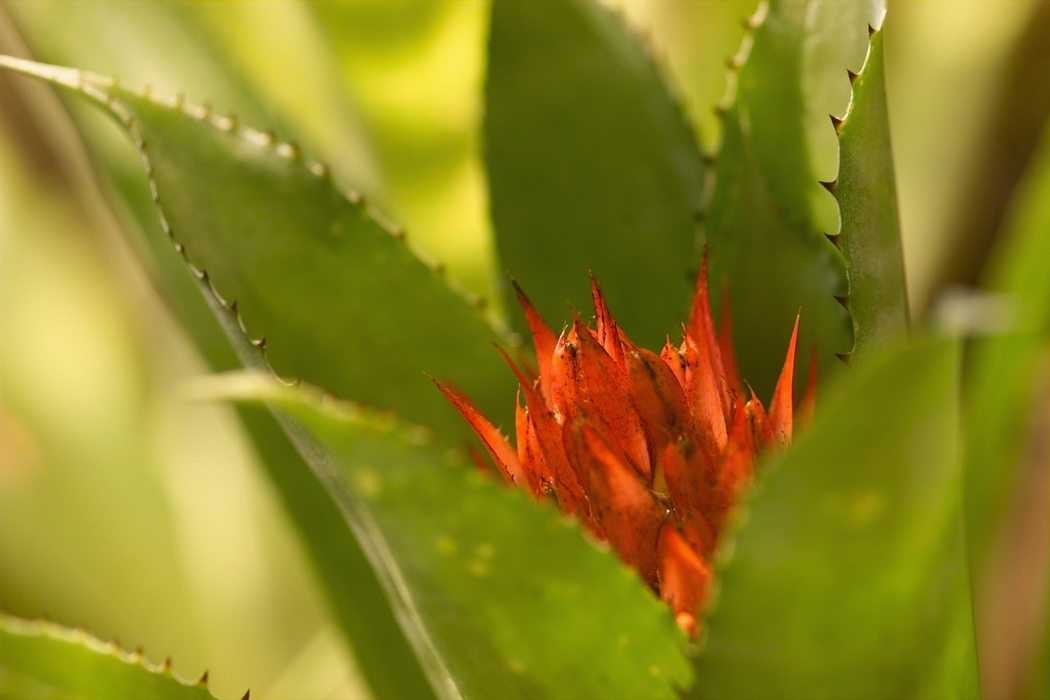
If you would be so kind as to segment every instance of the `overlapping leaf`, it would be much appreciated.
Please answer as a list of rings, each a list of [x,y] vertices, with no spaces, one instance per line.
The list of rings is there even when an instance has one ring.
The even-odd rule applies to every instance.
[[[849,281],[848,309],[852,318],[855,342],[851,359],[861,360],[879,347],[904,336],[907,328],[907,302],[886,97],[883,52],[883,34],[879,32],[872,37],[871,49],[862,72],[853,80],[853,97],[849,112],[839,129],[840,145],[840,172],[832,191],[839,204],[842,219],[839,245],[845,260]]]
[[[137,698],[143,700],[214,700],[204,677],[198,683],[186,683],[172,676],[169,663],[160,666],[149,665],[139,653],[123,652],[115,644],[102,642],[82,630],[72,630],[47,622],[32,622],[0,614],[0,697],[39,697],[102,700],[113,698]]]
[[[802,3],[786,0],[763,4],[751,22],[754,31],[733,64],[740,67],[731,85],[735,87],[734,99],[726,108],[723,144],[715,166],[715,185],[705,224],[716,309],[724,281],[729,286],[741,374],[763,395],[770,393],[777,377],[776,355],[768,349],[782,346],[796,315],[801,311],[800,346],[807,351],[815,342],[823,375],[836,367],[835,355],[849,353],[854,346],[849,315],[836,299],[850,293],[843,256],[825,236],[839,232],[837,203],[818,181],[835,179],[835,159],[816,155],[836,152],[835,136],[828,116],[840,89],[848,102],[847,68],[858,70],[867,50],[868,23],[878,23],[882,4],[874,0],[833,0]]]
[[[720,573],[721,592],[709,621],[709,640],[699,659],[695,696],[717,698],[792,697],[831,698],[973,698],[979,696],[968,573],[963,539],[957,344],[950,341],[920,338],[881,354],[858,367],[845,384],[830,392],[814,424],[760,482],[750,503],[746,526],[739,530],[729,565]]]
[[[691,672],[680,650],[685,640],[668,610],[627,566],[584,541],[580,528],[550,505],[537,508],[525,495],[471,469],[449,465],[443,449],[420,443],[418,431],[391,420],[356,413],[342,419],[307,402],[300,396],[282,403],[294,416],[283,421],[303,455],[307,455],[361,537],[393,593],[404,619],[417,626],[414,641],[440,697],[564,698],[605,697],[676,698],[673,688],[689,686]]]
[[[580,310],[590,307],[589,270],[599,279],[624,330],[646,347],[659,347],[666,335],[676,333],[686,314],[699,259],[694,217],[703,193],[704,167],[693,135],[643,47],[610,12],[593,1],[565,0],[541,3],[520,0],[497,0],[492,7],[484,132],[493,221],[502,265],[516,278],[545,317],[557,327],[571,319],[568,305]],[[515,310],[516,327],[525,330],[524,320],[511,293],[507,306]]]

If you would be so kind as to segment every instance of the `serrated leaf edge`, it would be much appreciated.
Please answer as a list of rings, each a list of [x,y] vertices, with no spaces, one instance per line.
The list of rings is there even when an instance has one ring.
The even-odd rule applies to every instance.
[[[150,191],[162,229],[198,283],[207,287],[213,297],[226,312],[232,315],[238,326],[258,352],[266,368],[282,383],[294,386],[300,380],[283,378],[274,369],[267,358],[265,337],[250,339],[236,300],[227,301],[218,290],[208,272],[191,261],[186,247],[177,238],[169,223],[162,202],[145,142],[138,128],[133,111],[107,90],[116,88],[135,94],[157,106],[180,112],[225,133],[234,133],[255,146],[269,147],[279,156],[298,164],[314,176],[331,180],[331,170],[320,161],[304,158],[297,143],[280,141],[273,131],[263,131],[240,124],[236,115],[217,115],[207,103],[196,105],[186,102],[181,92],[167,100],[155,96],[148,85],[141,90],[122,84],[117,78],[78,69],[51,65],[0,54],[0,66],[79,92],[109,111],[128,131],[147,175]],[[332,186],[354,207],[363,207],[365,215],[384,231],[403,244],[432,273],[441,277],[454,293],[477,312],[495,334],[511,347],[521,347],[523,341],[489,305],[484,298],[469,290],[448,273],[446,265],[409,241],[404,229],[390,220],[360,193],[351,189],[341,189],[332,181]]]
[[[82,627],[70,628],[46,619],[29,620],[0,612],[0,630],[15,635],[30,637],[46,637],[57,641],[80,646],[104,656],[110,656],[130,666],[137,666],[152,674],[166,676],[183,686],[192,687],[202,687],[210,693],[208,673],[207,669],[197,681],[189,681],[179,677],[172,670],[171,656],[159,664],[154,664],[147,659],[141,647],[131,651],[124,649],[114,640],[104,641]],[[246,692],[241,700],[248,700],[250,691]]]
[[[850,84],[850,99],[842,116],[829,115],[839,141],[841,144],[842,130],[852,115],[855,103],[855,82],[868,68],[872,52],[872,43],[876,34],[880,32],[882,28],[876,28],[868,24],[868,45],[861,68],[856,72],[846,69]],[[850,294],[843,297],[834,297],[843,307],[850,316],[851,322],[854,326],[854,347],[847,353],[839,354],[838,358],[848,365],[856,348],[856,329],[850,305]],[[840,217],[840,229],[834,233],[825,232],[825,237],[841,252],[841,242],[842,226]],[[838,174],[834,180],[819,183],[833,195],[838,184]],[[850,284],[849,273],[847,268],[847,284]],[[838,163],[841,170],[841,156]]]
[[[749,60],[754,41],[754,33],[766,20],[770,7],[769,0],[761,0],[754,12],[743,20],[744,35],[737,52],[726,60],[726,89],[722,98],[712,110],[723,124],[723,141],[724,139],[724,120],[736,101],[739,82],[739,73]],[[707,182],[705,202],[697,213],[698,220],[706,219],[708,207],[715,188],[715,170],[717,159],[723,145],[721,144],[706,158],[707,170]],[[853,325],[853,318],[849,306],[849,276],[838,238],[841,233],[841,216],[840,219],[840,231],[833,234],[823,232],[842,260],[842,269],[845,275],[847,287],[846,296],[832,296],[845,310],[850,319],[851,329]],[[852,88],[853,81],[867,66],[871,51],[871,39],[878,30],[869,25],[869,42],[863,65],[860,71],[856,74],[847,69],[851,86],[851,95],[845,116],[840,119],[834,115],[829,115],[838,136],[841,126],[851,110],[854,102]],[[832,192],[837,180],[837,175],[835,180],[829,182],[815,181]],[[853,348],[849,353],[835,354],[843,363],[848,364]]]

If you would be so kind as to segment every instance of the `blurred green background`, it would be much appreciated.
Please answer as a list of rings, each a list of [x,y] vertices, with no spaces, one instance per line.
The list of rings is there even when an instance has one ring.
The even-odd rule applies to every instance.
[[[253,697],[367,698],[351,656],[329,618],[302,550],[230,409],[184,401],[182,384],[206,368],[146,276],[121,228],[133,227],[128,212],[107,205],[107,182],[99,186],[67,112],[47,89],[4,75],[0,79],[0,609],[26,617],[46,616],[144,650],[155,662],[171,654],[177,674],[193,679],[209,668],[212,688],[220,697],[238,697],[250,686]],[[168,96],[177,92],[301,143],[305,151],[328,162],[340,181],[362,191],[468,287],[496,303],[497,275],[478,140],[488,4],[469,0],[202,3],[62,2],[38,0],[0,4],[0,51],[91,69]],[[891,2],[886,26],[888,91],[912,314],[921,317],[937,289],[940,269],[956,243],[960,216],[1006,61],[1038,3],[1018,0],[903,0]],[[719,126],[712,110],[725,90],[725,61],[739,46],[754,0],[615,1],[660,57],[707,150],[717,147]],[[133,151],[108,122],[76,112],[92,143],[138,168]]]

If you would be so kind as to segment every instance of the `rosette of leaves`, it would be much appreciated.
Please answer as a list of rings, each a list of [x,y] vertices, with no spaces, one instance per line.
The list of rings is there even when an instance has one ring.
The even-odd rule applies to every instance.
[[[147,268],[218,375],[203,387],[210,396],[233,400],[312,559],[337,620],[375,697],[978,697],[979,691],[963,503],[963,455],[975,473],[992,473],[962,433],[959,342],[909,327],[886,108],[882,48],[883,3],[872,1],[765,2],[747,21],[744,44],[731,61],[718,152],[706,155],[659,66],[619,16],[593,1],[495,0],[490,11],[483,139],[498,259],[555,327],[590,303],[588,271],[600,280],[617,322],[642,346],[656,349],[685,322],[704,246],[709,252],[715,314],[728,288],[741,371],[764,401],[772,391],[792,323],[800,313],[799,348],[815,350],[820,383],[816,417],[789,449],[764,463],[720,550],[700,641],[694,644],[636,574],[586,538],[578,523],[479,472],[464,457],[476,445],[469,429],[426,377],[427,373],[469,395],[496,425],[512,426],[515,380],[491,345],[529,360],[523,319],[466,290],[338,173],[354,173],[355,165],[326,165],[293,141],[231,115],[83,70],[3,57],[3,67],[49,82],[72,100],[101,109],[127,136],[139,165],[100,147],[100,169],[138,224],[127,227]],[[999,281],[1025,299],[1039,299],[1035,255],[1013,264],[1005,252]],[[1047,323],[1037,304],[1022,343],[1026,361],[1006,402],[1025,392]],[[4,642],[0,666],[31,678],[54,650],[29,650]],[[981,380],[1005,360],[990,349],[967,368],[978,391],[1005,392]],[[993,522],[1002,509],[971,493],[968,509]],[[1019,223],[1024,246],[1045,251],[1047,236]],[[1014,414],[988,430],[1013,431],[1025,418]],[[72,694],[104,695],[113,687],[85,684]],[[61,59],[41,40],[41,58]]]

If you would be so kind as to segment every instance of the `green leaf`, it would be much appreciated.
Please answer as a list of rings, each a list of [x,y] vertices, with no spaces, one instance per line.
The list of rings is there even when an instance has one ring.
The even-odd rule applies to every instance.
[[[686,640],[667,607],[654,596],[637,575],[611,554],[586,541],[577,523],[561,514],[550,502],[538,507],[522,492],[462,464],[462,456],[428,442],[425,430],[327,398],[308,388],[281,387],[264,374],[243,374],[213,379],[212,396],[270,402],[301,453],[306,456],[346,516],[379,571],[440,697],[482,698],[677,698],[674,688],[689,686],[689,666],[681,652]]]
[[[556,329],[571,318],[566,302],[576,309],[590,309],[589,270],[600,281],[619,324],[643,346],[660,347],[667,334],[674,334],[686,317],[699,258],[694,217],[703,193],[704,167],[694,136],[644,48],[607,9],[591,1],[532,2],[519,0],[497,0],[492,7],[484,134],[493,218],[502,265],[517,279],[539,310]],[[512,293],[508,299],[518,329],[527,327]]]
[[[813,425],[755,487],[744,526],[738,532],[729,564],[720,575],[720,595],[709,618],[709,639],[698,661],[697,697],[920,698],[977,697],[979,693],[969,584],[962,525],[958,372],[960,351],[954,341],[918,338],[858,366],[845,383],[829,391]]]
[[[980,571],[1007,509],[1018,478],[1018,466],[1025,441],[1039,361],[1050,343],[1050,195],[1050,130],[1046,131],[1027,177],[1015,195],[998,244],[985,271],[983,285],[987,290],[1001,294],[1007,309],[997,320],[1006,320],[1010,327],[1001,335],[974,339],[966,372],[967,480],[968,531],[975,571]]]
[[[815,342],[822,376],[839,366],[835,356],[850,353],[854,344],[849,314],[835,298],[849,295],[844,257],[825,235],[839,232],[837,203],[818,181],[835,179],[834,159],[816,157],[837,150],[828,113],[840,88],[848,96],[847,68],[867,51],[867,25],[877,22],[881,2],[865,0],[831,0],[803,3],[790,0],[773,0],[751,19],[752,33],[731,65],[740,66],[730,84],[736,98],[726,107],[723,144],[715,165],[715,185],[705,224],[709,252],[713,303],[719,308],[723,282],[729,285],[735,341],[741,373],[763,396],[769,395],[779,374],[783,356],[770,350],[785,347],[796,315],[801,313],[800,348],[806,353]]]
[[[270,414],[258,408],[240,407],[239,414],[258,451],[262,464],[273,481],[291,517],[300,531],[332,606],[333,616],[348,637],[363,672],[377,698],[426,697],[432,692],[392,612],[385,594],[362,551],[330,498],[303,462]],[[149,266],[214,369],[227,370],[240,366],[214,316],[186,268],[157,221],[157,211],[150,199],[148,183],[139,170],[137,181],[118,156],[103,150],[104,160],[128,204],[134,209],[157,266]]]
[[[853,82],[853,98],[850,109],[839,129],[840,153],[840,172],[832,191],[839,204],[842,221],[839,246],[844,256],[849,280],[848,308],[852,319],[855,342],[852,359],[861,360],[879,347],[904,336],[908,326],[908,313],[895,182],[886,103],[882,32],[872,35],[871,48],[863,69]]]
[[[341,397],[350,397],[372,406],[394,410],[452,440],[469,432],[457,414],[424,376],[425,371],[459,386],[487,413],[510,423],[514,381],[490,344],[503,340],[499,332],[448,283],[438,263],[426,263],[407,245],[398,227],[384,224],[358,193],[339,191],[320,164],[304,159],[296,146],[175,99],[171,104],[133,92],[110,80],[77,71],[6,58],[3,64],[76,90],[104,106],[130,131],[147,167],[163,225],[196,276],[209,282],[220,299],[237,310],[249,336],[265,339],[269,362],[278,374],[313,382]]]
[[[208,690],[206,676],[196,683],[186,683],[172,676],[169,662],[159,667],[147,663],[140,652],[130,653],[120,650],[115,643],[105,643],[81,630],[73,630],[48,622],[31,622],[0,613],[0,696],[97,699],[130,698],[145,700],[215,700]]]

